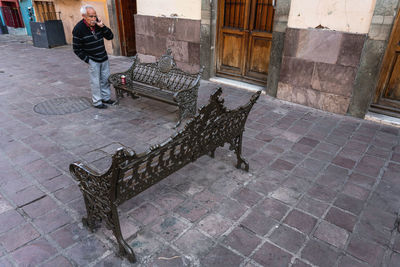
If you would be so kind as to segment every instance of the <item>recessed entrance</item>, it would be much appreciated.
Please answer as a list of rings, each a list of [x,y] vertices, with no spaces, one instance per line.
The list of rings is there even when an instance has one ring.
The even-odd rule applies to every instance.
[[[115,0],[117,17],[119,33],[120,40],[121,54],[124,56],[134,56],[136,53],[135,30],[134,16],[137,12],[136,0]]]
[[[224,0],[219,1],[217,46],[216,75],[263,85],[267,83],[268,70],[272,40],[273,19],[275,10],[275,0]]]
[[[400,18],[398,12],[385,54],[383,61],[379,79],[374,98],[371,105],[370,110],[371,111],[388,115],[400,118],[400,41]]]

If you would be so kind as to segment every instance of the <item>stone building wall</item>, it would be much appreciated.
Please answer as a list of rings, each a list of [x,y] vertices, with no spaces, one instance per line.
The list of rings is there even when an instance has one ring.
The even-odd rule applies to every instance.
[[[195,72],[199,70],[200,58],[200,20],[181,19],[177,18],[158,17],[139,15],[135,15],[136,35],[136,46],[138,54],[143,62],[149,62],[154,60],[164,54],[169,47],[172,51],[172,54],[179,68],[191,72]]]
[[[154,61],[166,52],[167,48],[170,48],[179,68],[189,72],[197,72],[200,67],[200,37],[201,15],[201,0],[175,0],[168,2],[161,0],[149,0],[151,1],[138,0],[137,4],[138,12],[135,16],[135,24],[136,48],[140,58],[144,62]]]
[[[360,60],[361,52],[367,35],[354,34],[341,32],[313,29],[298,29],[288,28],[286,33],[285,44],[283,55],[278,92],[277,97],[281,99],[336,113],[341,114],[346,114],[352,94],[354,82]]]
[[[354,84],[360,63],[361,56],[371,22],[376,0],[352,0],[348,1],[320,0],[292,0],[291,3],[288,24],[286,32],[277,92],[277,98],[340,114],[347,113],[354,91]]]

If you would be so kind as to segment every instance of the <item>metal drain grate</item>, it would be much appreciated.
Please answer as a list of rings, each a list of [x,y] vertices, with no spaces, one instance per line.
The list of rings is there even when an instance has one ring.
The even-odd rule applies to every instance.
[[[66,114],[79,112],[89,108],[91,104],[89,99],[84,97],[64,97],[62,98],[58,98],[47,100],[43,102],[36,104],[33,109],[37,113],[47,115],[62,115]]]

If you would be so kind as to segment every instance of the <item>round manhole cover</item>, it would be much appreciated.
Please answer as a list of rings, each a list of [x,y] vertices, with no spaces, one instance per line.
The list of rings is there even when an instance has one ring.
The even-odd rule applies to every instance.
[[[58,98],[47,100],[43,102],[39,103],[34,106],[34,111],[37,113],[47,115],[60,115],[79,112],[88,108],[92,106],[89,99],[84,97],[61,97],[63,98]]]

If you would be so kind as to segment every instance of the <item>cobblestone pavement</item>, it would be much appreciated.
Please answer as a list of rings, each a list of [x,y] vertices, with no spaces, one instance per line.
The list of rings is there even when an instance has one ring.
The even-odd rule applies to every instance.
[[[399,128],[332,114],[281,101],[262,95],[252,111],[246,126],[243,152],[251,164],[249,173],[234,168],[234,156],[227,147],[218,149],[214,159],[204,156],[121,206],[120,213],[124,235],[138,256],[137,266],[394,266],[400,266],[400,234],[394,227],[400,207],[400,134]],[[50,49],[34,48],[28,38],[0,34],[0,266],[129,266],[130,262],[116,256],[116,243],[109,231],[103,227],[93,234],[80,224],[85,209],[81,193],[68,171],[69,164],[78,160],[89,162],[97,169],[104,170],[109,162],[109,155],[121,144],[142,151],[170,136],[177,118],[176,108],[143,98],[136,100],[124,98],[119,105],[101,111],[91,107],[80,112],[61,115],[42,115],[32,111],[35,105],[44,101],[62,97],[90,97],[88,81],[87,66],[74,56],[69,46]],[[225,102],[230,108],[247,102],[251,93],[241,89],[224,86]],[[207,103],[209,94],[218,86],[203,80],[199,95],[199,105]],[[129,67],[129,57],[111,57],[112,73]]]

